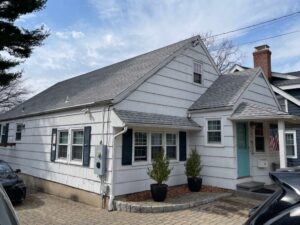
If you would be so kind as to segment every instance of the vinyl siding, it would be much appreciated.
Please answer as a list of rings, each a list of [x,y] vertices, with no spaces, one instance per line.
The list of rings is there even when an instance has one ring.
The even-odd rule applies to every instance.
[[[169,63],[146,81],[124,100],[115,106],[118,109],[137,111],[152,113],[156,113],[177,116],[186,116],[188,108],[197,100],[218,77],[218,74],[202,47],[198,45],[199,46],[187,48],[182,54],[177,56]],[[193,62],[196,61],[202,63],[203,80],[203,84],[200,85],[193,82]]]
[[[43,116],[26,118],[21,120],[10,121],[8,142],[15,142],[16,123],[25,123],[25,128],[22,132],[22,140],[16,142],[16,146],[10,147],[0,147],[0,158],[6,161],[15,169],[20,168],[23,173],[44,179],[60,183],[66,185],[96,193],[100,193],[100,179],[95,175],[93,170],[94,164],[94,154],[95,146],[99,144],[101,140],[108,145],[110,153],[112,148],[112,129],[110,125],[110,121],[107,117],[109,112],[106,109],[103,123],[103,108],[98,107],[91,109],[91,115],[86,114],[80,110],[54,114],[50,114]],[[90,164],[89,168],[81,166],[50,161],[50,149],[52,128],[62,129],[77,128],[82,128],[85,126],[91,126],[91,141]],[[105,183],[110,185],[111,173],[111,154],[108,154],[107,163],[108,161],[108,175]]]
[[[262,75],[260,75],[251,83],[243,94],[237,105],[242,102],[247,102],[249,103],[258,105],[263,107],[272,108],[278,109],[278,106],[273,95],[266,82]]]
[[[202,126],[202,130],[198,132],[191,132],[190,134],[189,149],[196,148],[201,156],[201,160],[203,167],[201,173],[202,178],[203,176],[203,182],[205,185],[209,185],[232,189],[235,189],[237,175],[236,168],[237,162],[236,164],[235,141],[235,136],[233,124],[228,118],[231,115],[232,111],[218,111],[220,112],[198,113],[192,113],[192,119]],[[222,143],[220,146],[210,145],[206,144],[207,133],[207,120],[212,118],[221,119],[222,127]]]
[[[114,174],[115,194],[118,195],[122,195],[135,192],[139,192],[147,190],[150,190],[150,184],[155,183],[155,181],[150,178],[147,173],[148,169],[152,165],[147,163],[142,165],[135,164],[123,166],[122,164],[122,135],[115,138],[114,149],[116,151],[115,160],[115,176]],[[178,185],[186,183],[187,181],[185,173],[185,168],[184,166],[185,162],[175,161],[170,161],[170,168],[172,168],[172,171],[167,182],[168,186]],[[136,130],[150,132],[179,132],[179,130],[173,129],[159,129],[154,127],[152,128],[145,128],[142,127],[138,128],[133,128],[134,132]],[[189,141],[187,136],[187,142]]]
[[[181,54],[176,57],[169,63],[146,81],[124,100],[114,107],[119,109],[144,112],[186,117],[188,108],[196,101],[219,76],[202,47],[198,45],[187,49]],[[150,184],[155,182],[148,177],[147,170],[148,165],[136,166],[138,165],[124,166],[121,165],[121,156],[122,136],[116,138],[115,147],[117,155],[116,161],[117,165],[117,169],[115,173],[115,190],[117,195],[149,190]],[[177,185],[187,183],[186,179],[184,162],[171,162],[170,166],[173,168],[172,172],[167,182],[170,185]],[[203,83],[200,85],[193,82],[193,65],[194,61],[202,63]],[[212,158],[208,158],[207,162],[213,165]],[[192,133],[187,133],[187,142],[189,142],[189,138]],[[153,126],[152,130],[159,130]],[[179,132],[178,129],[173,131]],[[190,150],[188,145],[187,151]]]

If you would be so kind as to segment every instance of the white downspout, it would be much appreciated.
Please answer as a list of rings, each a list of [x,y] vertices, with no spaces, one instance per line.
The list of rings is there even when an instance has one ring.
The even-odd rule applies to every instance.
[[[113,211],[113,203],[115,195],[114,192],[114,177],[115,167],[114,169],[115,161],[114,163],[115,159],[115,138],[120,135],[127,132],[128,128],[127,126],[124,126],[122,131],[121,131],[113,136],[114,137],[113,142],[112,160],[112,164],[111,179],[111,187],[109,200],[108,209],[109,211]]]

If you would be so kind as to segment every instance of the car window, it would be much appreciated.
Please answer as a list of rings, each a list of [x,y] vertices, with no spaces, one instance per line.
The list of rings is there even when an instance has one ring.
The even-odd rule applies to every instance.
[[[9,165],[6,163],[0,163],[0,175],[1,175],[13,172]]]

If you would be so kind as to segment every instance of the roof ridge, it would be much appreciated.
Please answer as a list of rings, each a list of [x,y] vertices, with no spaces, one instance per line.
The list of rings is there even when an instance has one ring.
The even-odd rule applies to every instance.
[[[127,59],[122,60],[100,68],[87,72],[83,74],[77,75],[58,82],[55,84],[63,83],[63,82],[71,80],[79,77],[84,76],[97,71],[100,70],[106,69],[110,67],[115,66],[122,63],[125,63],[136,58],[152,53],[156,52],[169,47],[183,42],[187,42],[197,38],[201,36],[197,35],[186,39],[184,39],[180,41],[155,49],[149,51],[132,57]]]

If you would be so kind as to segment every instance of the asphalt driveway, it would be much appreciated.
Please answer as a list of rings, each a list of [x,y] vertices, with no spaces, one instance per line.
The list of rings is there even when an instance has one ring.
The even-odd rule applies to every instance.
[[[253,207],[259,203],[259,201],[242,197],[237,197],[233,196],[225,198],[215,202],[198,207],[181,211],[167,213],[149,214],[118,212],[111,212],[66,199],[43,193],[34,193],[29,195],[27,199],[22,204],[14,206],[18,216],[22,224],[35,225],[45,225],[49,224],[53,225],[70,224],[74,225],[113,224],[131,225],[140,224],[146,225],[159,224],[199,224],[203,225],[214,224],[235,224],[233,225],[242,224],[246,220],[249,209]]]

